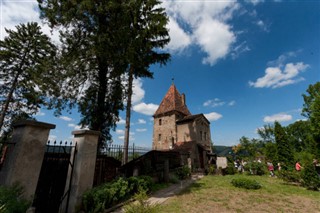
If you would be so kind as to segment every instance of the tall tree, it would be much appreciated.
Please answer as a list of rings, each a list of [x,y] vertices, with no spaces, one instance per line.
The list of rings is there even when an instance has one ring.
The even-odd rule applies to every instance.
[[[82,126],[88,126],[90,129],[100,131],[102,134],[100,146],[106,141],[111,138],[110,130],[115,128],[119,113],[119,109],[123,109],[123,94],[122,75],[126,72],[128,65],[126,56],[127,44],[129,29],[126,13],[125,1],[116,1],[118,0],[104,1],[100,0],[96,1],[83,0],[75,1],[53,0],[38,0],[42,18],[48,21],[51,27],[61,26],[65,29],[61,34],[61,40],[63,45],[62,56],[62,69],[66,80],[62,86],[62,91],[59,98],[55,99],[53,106],[58,108],[57,113],[58,113],[67,106],[71,107],[78,105],[82,116],[80,122]]]
[[[157,63],[164,64],[166,63],[170,56],[168,53],[162,52],[161,48],[162,48],[170,41],[168,31],[166,27],[168,20],[164,8],[159,7],[160,1],[156,0],[129,0],[127,6],[127,17],[129,22],[128,25],[130,29],[128,40],[128,48],[126,52],[128,60],[128,70],[126,99],[127,103],[126,108],[126,121],[124,143],[124,148],[123,163],[127,163],[128,159],[128,153],[130,125],[131,107],[133,80],[134,78],[143,77],[153,78],[153,74],[150,70],[150,65]]]
[[[47,104],[47,98],[55,93],[57,86],[56,82],[54,81],[55,77],[52,64],[55,60],[56,50],[55,46],[52,44],[48,36],[44,35],[41,31],[40,26],[36,23],[29,23],[16,26],[16,30],[5,30],[8,34],[0,44],[0,102],[1,106],[0,119],[0,128],[2,132],[11,125],[11,119],[17,115],[22,113],[26,113],[29,115],[35,114],[39,109],[41,105]]]
[[[313,135],[315,141],[317,145],[317,154],[316,152],[317,157],[320,157],[320,82],[318,82],[313,85],[309,85],[307,92],[308,94],[303,94],[304,102],[302,113],[305,116],[309,119],[310,119],[311,125],[311,131]]]
[[[276,121],[274,126],[275,134],[275,138],[277,146],[277,159],[281,164],[281,165],[284,170],[289,170],[287,169],[293,168],[294,163],[294,159],[293,150],[289,140],[288,139],[287,135],[284,129],[279,122]]]

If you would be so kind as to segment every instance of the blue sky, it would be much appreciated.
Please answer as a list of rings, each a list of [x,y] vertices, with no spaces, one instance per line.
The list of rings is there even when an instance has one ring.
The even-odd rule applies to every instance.
[[[320,80],[320,1],[258,0],[236,1],[182,1],[164,1],[163,4],[170,18],[169,25],[171,41],[166,50],[172,54],[171,61],[164,67],[154,66],[150,67],[154,74],[154,79],[136,79],[134,91],[134,103],[132,110],[130,144],[151,147],[153,126],[152,116],[172,83],[172,77],[179,92],[186,94],[186,102],[190,112],[194,114],[203,113],[211,123],[211,134],[214,145],[236,145],[242,136],[257,137],[256,130],[264,125],[278,120],[284,126],[304,118],[300,115],[303,102],[302,95],[310,85]],[[36,1],[2,1],[0,5],[1,9],[1,40],[5,36],[4,27],[11,28],[20,22],[39,21]],[[51,130],[50,138],[60,140],[70,140],[72,131],[78,128],[79,116],[76,112],[58,117],[54,117],[52,112],[41,109],[36,118],[40,121],[56,124],[56,129]],[[117,129],[113,134],[113,141],[117,144],[123,143],[125,113],[123,111]],[[58,39],[57,32],[51,35],[48,27],[44,25],[43,30],[52,36],[53,41]]]

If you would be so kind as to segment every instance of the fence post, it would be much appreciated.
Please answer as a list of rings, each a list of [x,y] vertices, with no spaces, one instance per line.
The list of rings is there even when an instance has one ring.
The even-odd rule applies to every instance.
[[[36,190],[37,185],[43,159],[50,130],[55,128],[55,125],[46,123],[29,120],[18,122],[13,125],[14,129],[13,130],[12,141],[15,145],[11,153],[8,153],[7,158],[4,163],[3,167],[0,173],[0,184],[9,186],[17,183],[21,185],[24,189],[23,197],[27,199],[32,200]]]
[[[74,136],[73,143],[77,143],[77,153],[74,160],[74,167],[73,174],[71,182],[71,187],[69,203],[67,212],[74,213],[77,207],[81,204],[81,200],[83,193],[87,190],[92,188],[94,179],[95,165],[96,161],[98,141],[100,133],[101,132],[89,130],[79,130],[71,132]]]

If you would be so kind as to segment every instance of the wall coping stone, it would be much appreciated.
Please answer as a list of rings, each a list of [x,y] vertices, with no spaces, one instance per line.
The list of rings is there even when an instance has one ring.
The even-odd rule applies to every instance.
[[[19,121],[13,124],[13,127],[20,127],[27,126],[31,126],[47,129],[55,129],[56,125],[48,123],[42,122],[31,120],[25,120],[23,121]]]

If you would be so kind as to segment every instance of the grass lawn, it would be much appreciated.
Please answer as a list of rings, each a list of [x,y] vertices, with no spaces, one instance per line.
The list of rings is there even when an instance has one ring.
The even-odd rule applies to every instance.
[[[320,213],[320,192],[309,191],[302,187],[290,185],[287,184],[280,179],[267,176],[257,176],[235,175],[233,176],[206,176],[192,185],[178,195],[168,200],[167,202],[160,206],[157,212],[164,212],[162,213],[175,212],[188,213],[215,212],[219,213],[226,212],[268,212],[273,213],[275,212]],[[234,187],[231,183],[231,180],[239,177],[243,177],[256,180],[262,185],[262,188],[257,190],[248,190]]]

